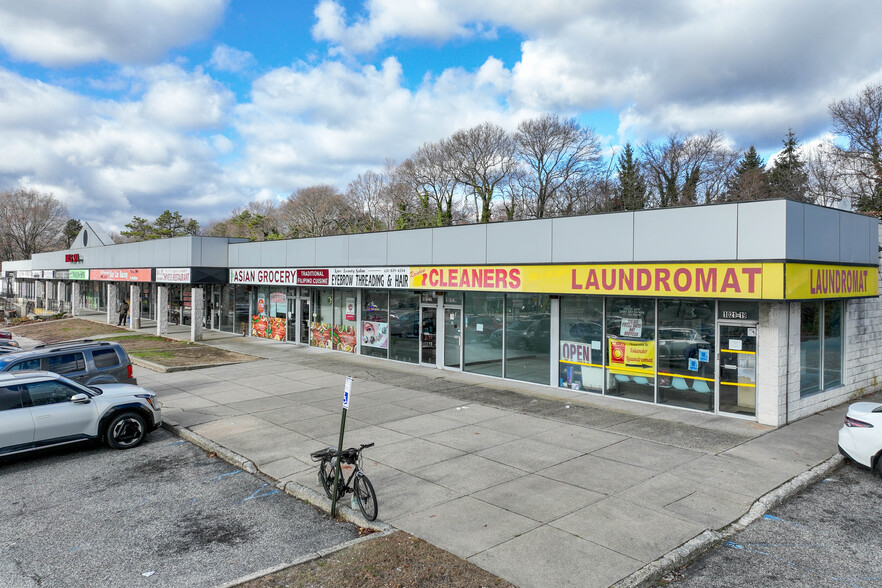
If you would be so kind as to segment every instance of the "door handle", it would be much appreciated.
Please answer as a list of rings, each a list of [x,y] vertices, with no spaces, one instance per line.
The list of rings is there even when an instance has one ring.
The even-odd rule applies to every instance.
[[[39,420],[46,419],[50,418],[50,415],[39,415],[35,417],[35,420]]]

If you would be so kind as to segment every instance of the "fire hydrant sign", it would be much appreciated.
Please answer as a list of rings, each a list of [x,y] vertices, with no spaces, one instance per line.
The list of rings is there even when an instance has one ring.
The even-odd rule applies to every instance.
[[[351,377],[347,377],[344,389],[343,402],[343,408],[348,410],[349,406],[350,395],[351,391],[352,379]]]

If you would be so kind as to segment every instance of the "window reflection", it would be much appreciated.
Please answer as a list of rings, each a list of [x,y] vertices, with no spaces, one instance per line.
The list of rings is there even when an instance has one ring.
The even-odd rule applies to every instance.
[[[506,298],[505,319],[505,378],[545,384],[549,384],[550,370],[550,358],[551,318],[548,295],[508,294]]]
[[[654,402],[655,347],[655,301],[636,298],[607,298],[605,362],[608,372],[612,377],[609,393],[627,398],[651,402]]]
[[[389,324],[390,332],[390,358],[399,361],[414,363],[419,363],[420,328],[419,313],[419,303],[420,297],[419,293],[408,291],[390,291],[390,300]]]
[[[572,296],[561,297],[560,308],[560,345],[559,368],[559,386],[576,390],[585,390],[598,393],[603,391],[603,349],[604,345],[603,330],[603,299]]]
[[[464,359],[463,366],[464,371],[499,377],[502,377],[502,347],[496,343],[501,336],[503,325],[503,293],[492,293],[470,292],[465,296],[463,326]]]
[[[715,339],[714,301],[672,300],[658,300],[658,345],[657,350],[658,362],[659,402],[687,408],[709,411],[714,409]]]

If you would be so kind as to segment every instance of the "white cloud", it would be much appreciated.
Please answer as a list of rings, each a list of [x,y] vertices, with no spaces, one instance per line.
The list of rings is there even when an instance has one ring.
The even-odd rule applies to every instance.
[[[255,65],[256,61],[254,57],[250,52],[242,51],[226,45],[222,44],[216,46],[212,53],[209,63],[216,70],[235,73],[241,72]]]
[[[120,2],[116,0],[0,0],[0,44],[15,58],[48,66],[68,66],[103,60],[115,63],[145,63],[163,55],[169,50],[202,38],[218,24],[230,0],[140,0],[136,2]]]
[[[144,114],[158,123],[186,129],[214,128],[225,122],[226,114],[234,100],[233,94],[221,85],[199,70],[190,74],[175,66],[165,66],[159,69],[160,75],[155,77],[149,69],[145,74],[146,78],[159,78],[153,80],[143,98],[143,106]]]

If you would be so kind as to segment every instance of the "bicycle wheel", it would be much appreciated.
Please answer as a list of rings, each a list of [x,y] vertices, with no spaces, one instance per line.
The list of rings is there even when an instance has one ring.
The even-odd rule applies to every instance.
[[[319,477],[322,486],[328,498],[331,499],[333,494],[334,478],[335,473],[330,458],[324,458],[320,463]]]
[[[362,474],[356,476],[354,482],[354,491],[360,510],[368,521],[372,521],[377,518],[378,510],[377,498],[373,487],[366,475]]]

